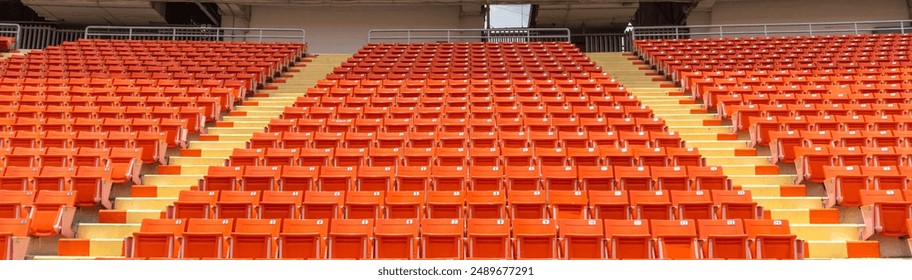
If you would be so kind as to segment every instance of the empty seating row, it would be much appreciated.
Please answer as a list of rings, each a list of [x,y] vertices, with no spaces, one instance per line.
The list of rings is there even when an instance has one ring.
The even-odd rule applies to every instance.
[[[482,106],[435,106],[441,104],[434,104],[430,107],[420,106],[411,106],[417,104],[399,104],[392,106],[387,103],[368,106],[358,105],[349,107],[331,106],[339,104],[326,104],[330,106],[309,106],[313,104],[296,103],[296,107],[286,107],[282,113],[282,119],[329,119],[384,118],[401,119],[405,118],[430,119],[477,119],[481,120],[493,119],[489,122],[500,121],[507,121],[518,118],[539,119],[549,120],[557,118],[564,119],[568,118],[578,122],[584,119],[595,119],[640,119],[653,117],[653,113],[650,107],[639,105],[631,105],[639,101],[631,97],[628,102],[623,100],[624,105],[590,106],[591,105],[571,106],[564,104],[553,106],[517,106],[513,105],[492,107],[488,105]],[[529,122],[535,120],[512,120],[516,122]],[[490,104],[488,100],[483,103]]]
[[[778,117],[805,118],[809,124],[854,121],[859,124],[861,118],[865,118],[872,122],[894,121],[899,125],[904,125],[908,120],[907,111],[912,109],[912,105],[901,103],[891,103],[887,104],[811,104],[743,105],[731,105],[723,108],[721,114],[728,114],[739,130],[748,130],[752,122],[750,118],[763,118]],[[834,130],[841,128],[833,125],[821,128]],[[857,125],[852,127],[868,128],[861,125]],[[886,98],[886,102],[893,102]]]
[[[821,117],[750,117],[751,126],[749,131],[752,143],[769,146],[774,132],[789,131],[816,131],[830,134],[835,141],[841,138],[883,138],[876,141],[859,140],[862,142],[846,143],[842,141],[836,141],[839,145],[860,146],[869,146],[874,145],[885,146],[906,146],[905,136],[910,133],[906,129],[906,123],[900,118],[895,118],[888,116],[869,117],[859,116],[825,116]]]
[[[93,100],[87,99],[74,99],[80,102],[89,102],[94,105],[96,101],[101,105],[120,101],[125,97],[168,98],[194,98],[209,102],[214,101],[226,109],[233,105],[233,101],[241,98],[244,92],[237,89],[227,88],[206,88],[202,87],[186,88],[171,88],[149,87],[138,88],[134,87],[104,88],[65,87],[37,87],[20,89],[13,87],[0,88],[0,95],[7,99],[23,99],[23,97],[34,99],[45,96],[69,97],[73,98],[82,97],[97,98]]]
[[[828,190],[829,201],[829,206],[835,205],[850,206],[858,206],[865,205],[864,200],[860,192],[862,190],[896,190],[898,196],[902,190],[911,190],[908,183],[912,182],[912,169],[908,166],[823,166],[825,185]]]
[[[606,149],[612,147],[633,149],[638,147],[659,148],[678,148],[684,146],[684,142],[676,132],[638,131],[603,132],[553,131],[508,131],[511,129],[500,129],[498,133],[492,132],[376,132],[255,132],[248,143],[248,148],[315,148],[319,149],[334,148],[416,148],[428,149],[437,147],[448,148],[465,148],[469,146],[479,148],[585,148]],[[315,129],[312,127],[299,127],[299,131]],[[414,130],[423,130],[431,128],[415,126]],[[387,130],[396,130],[393,125],[387,126]],[[299,118],[298,125],[303,122]]]
[[[871,167],[872,169],[881,168],[888,168],[896,166],[901,168],[909,166],[909,149],[905,148],[896,149],[891,147],[869,148],[845,147],[819,146],[812,146],[808,147],[795,147],[795,165],[798,172],[798,180],[803,181],[818,182],[823,182],[825,174],[824,169],[825,166],[856,166]]]
[[[907,131],[886,130],[880,131],[827,131],[785,130],[783,131],[769,131],[769,140],[771,153],[774,158],[774,163],[779,161],[789,163],[794,162],[796,155],[796,148],[801,147],[828,146],[840,155],[863,154],[870,156],[867,160],[857,157],[859,165],[880,165],[883,161],[893,162],[881,156],[890,153],[895,153],[900,156],[899,165],[906,165],[904,158],[908,157],[911,151],[909,151],[910,135]]]
[[[763,208],[752,201],[751,191],[737,190],[688,191],[681,190],[663,191],[591,191],[553,190],[548,192],[515,190],[507,191],[346,191],[268,191],[182,191],[177,201],[166,209],[166,216],[172,218],[251,218],[266,219],[289,218],[319,219],[442,218],[533,218],[576,219],[592,217],[598,219],[728,219],[734,218],[759,219],[763,217]]]
[[[142,150],[140,159],[145,163],[151,163],[159,161],[163,162],[166,146],[180,144],[184,135],[181,131],[172,131],[152,132],[148,131],[130,132],[126,131],[96,132],[87,131],[71,132],[47,131],[49,132],[12,131],[5,133],[0,133],[0,143],[3,149],[0,154],[9,155],[18,153],[31,154],[63,154],[76,149],[122,148]]]
[[[0,150],[0,159],[2,159],[3,173],[12,177],[0,179],[14,182],[11,189],[19,188],[26,189],[29,176],[22,175],[31,172],[36,175],[40,168],[47,167],[73,168],[86,167],[104,168],[110,175],[106,178],[115,183],[120,183],[132,181],[138,181],[143,152],[141,148],[80,148],[76,149],[54,148],[15,148]],[[22,174],[18,174],[12,170],[27,172]]]
[[[555,136],[560,132],[595,134],[630,132],[646,136],[647,131],[668,134],[666,125],[664,120],[657,118],[545,118],[480,118],[458,119],[449,118],[435,119],[408,118],[386,119],[381,118],[365,119],[272,119],[267,127],[268,132],[285,132],[344,133],[348,132],[369,133],[377,133],[381,132],[396,133],[416,132],[421,133],[462,133],[466,136],[470,133],[495,133],[495,131],[516,132],[538,132],[551,133]]]
[[[36,193],[28,191],[16,192],[0,191],[0,196],[3,200],[1,226],[19,225],[27,228],[28,235],[39,237],[54,236],[60,234],[71,237],[73,232],[70,227],[72,223],[75,212],[74,206],[77,199],[77,191],[59,191],[43,190]],[[0,233],[5,231],[0,229]]]
[[[488,190],[498,191],[507,190],[724,190],[733,188],[731,182],[717,166],[660,167],[598,166],[543,166],[539,168],[532,166],[471,166],[465,164],[452,166],[338,166],[210,166],[207,174],[200,180],[199,189],[212,191],[229,190],[259,191],[264,190],[301,191],[345,191],[349,190],[366,191],[419,191],[432,190],[443,191]]]
[[[298,97],[294,106],[309,109],[330,108],[334,110],[345,108],[415,108],[410,110],[440,108],[435,110],[497,111],[537,111],[566,113],[587,112],[592,113],[598,111],[611,110],[611,107],[637,107],[641,105],[637,99],[631,96],[625,91],[619,91],[613,95],[601,95],[596,92],[589,92],[585,95],[571,96],[527,96],[513,95],[471,96],[475,93],[468,93],[464,96],[456,96],[450,92],[443,90],[433,93],[421,90],[414,92],[399,91],[381,92],[366,91],[339,96],[337,91],[326,95],[313,95]],[[439,92],[441,96],[429,96]],[[393,95],[388,97],[380,96],[386,94]]]
[[[125,241],[125,251],[130,258],[231,259],[518,259],[803,259],[803,242],[791,234],[786,220],[712,220],[652,221],[642,220],[628,221],[520,219],[428,219],[417,221],[410,219],[383,219],[374,221],[355,219],[323,220],[168,219],[164,220],[144,220],[139,231]]]

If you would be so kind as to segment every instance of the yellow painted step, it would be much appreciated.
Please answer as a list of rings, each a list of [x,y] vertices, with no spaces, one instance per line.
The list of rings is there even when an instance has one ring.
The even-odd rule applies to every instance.
[[[794,181],[794,175],[732,175],[727,177],[729,177],[734,185],[755,184],[780,185],[791,185]]]
[[[147,219],[160,219],[162,214],[162,210],[126,210],[126,223],[141,224],[142,220]],[[174,198],[176,201],[176,196]]]
[[[209,167],[208,165],[181,165],[180,168],[180,174],[187,175],[191,175],[195,174],[202,175],[207,174]]]
[[[157,197],[162,198],[177,198],[180,192],[187,190],[192,190],[196,185],[156,185],[157,189]],[[205,173],[197,176],[202,177]]]
[[[747,175],[756,175],[756,169],[757,169],[755,165],[721,165],[724,174],[728,176]]]
[[[808,259],[841,259],[848,258],[848,248],[845,241],[828,241],[815,240],[811,241],[806,241],[808,249]]]
[[[691,140],[687,142],[687,147],[696,147],[700,149],[707,148],[725,148],[729,149],[748,148],[750,142],[746,140],[727,140],[723,141],[717,140],[716,141],[710,140]]]
[[[246,148],[247,141],[221,141],[189,141],[189,149],[225,149]]]
[[[217,142],[228,141],[234,141],[247,142],[252,137],[252,133],[238,134],[227,133],[223,133],[218,135],[219,141]],[[204,142],[206,141],[202,141],[200,142]],[[212,129],[211,127],[210,130]]]
[[[791,233],[796,235],[800,239],[811,241],[857,241],[859,237],[859,232],[863,226],[859,224],[790,224]]]
[[[679,134],[683,140],[688,141],[697,140],[714,141],[718,141],[719,135],[719,133],[680,133],[679,131]]]
[[[150,175],[152,174],[143,176],[143,184],[146,185],[197,185],[199,180],[202,177],[198,175]]]
[[[245,115],[249,116],[258,117],[271,117],[275,118],[280,116],[282,112],[281,110],[277,111],[246,111]],[[215,128],[209,128],[211,129],[209,130],[213,129]]]
[[[780,220],[788,220],[790,224],[810,224],[810,215],[808,209],[771,209],[770,212],[770,218]]]
[[[227,158],[221,157],[184,157],[176,156],[169,159],[169,165],[185,165],[208,166],[225,166]]]
[[[280,112],[284,110],[286,108],[283,106],[238,106],[236,111],[253,112],[265,112],[269,111],[274,112]]]
[[[109,238],[123,238],[128,236],[132,236],[133,232],[139,231],[140,227],[140,224],[124,224],[102,223],[80,223],[77,234],[77,238],[84,239]]]
[[[222,120],[226,122],[247,121],[255,121],[268,123],[270,120],[274,119],[273,117],[269,117],[259,116],[255,117],[251,116],[227,116],[222,118]]]
[[[731,131],[731,126],[683,126],[681,127],[675,127],[675,131],[679,133],[727,133]]]
[[[237,121],[233,122],[233,127],[236,128],[257,128],[261,129],[267,126],[268,125],[268,121],[259,121],[245,120],[243,121]]]
[[[710,120],[717,119],[719,115],[713,114],[673,114],[655,113],[655,117],[661,118],[667,121],[669,120],[685,118],[686,119],[691,119]]]
[[[763,207],[768,210],[777,209],[823,209],[822,198],[810,197],[783,197],[773,196],[765,197],[754,195],[752,194],[753,200]]]
[[[115,199],[114,210],[153,210],[162,211],[166,210],[167,206],[172,204],[177,199],[171,198],[141,198],[123,197],[119,197]]]
[[[742,156],[726,157],[708,156],[705,157],[707,165],[769,165],[769,157],[761,156]]]
[[[664,120],[666,124],[670,130],[674,131],[675,127],[686,126],[700,126],[704,124],[704,119],[696,118],[683,118],[669,119],[665,118]]]
[[[208,128],[208,134],[218,135],[227,134],[252,134],[258,132],[263,132],[266,130],[262,127],[258,128],[234,128],[216,127]]]
[[[705,157],[713,156],[720,157],[732,157],[736,156],[735,153],[735,149],[729,148],[706,148],[698,147],[699,153]],[[690,140],[686,142],[686,147],[695,147],[690,144]]]
[[[750,184],[745,184],[740,186],[742,190],[750,190],[752,197],[780,197],[781,193],[780,189],[780,185],[772,185]]]
[[[95,238],[90,241],[89,255],[96,257],[118,257],[123,256],[123,238]]]

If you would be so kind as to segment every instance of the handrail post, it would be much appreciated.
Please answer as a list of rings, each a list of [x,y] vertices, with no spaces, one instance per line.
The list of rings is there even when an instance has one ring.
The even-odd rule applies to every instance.
[[[769,37],[768,30],[768,25],[763,25],[764,33],[764,37]]]
[[[813,30],[813,24],[811,23],[809,23],[808,26],[809,29],[808,30],[810,35],[812,36],[814,35]]]
[[[859,33],[858,27],[858,23],[857,22],[853,24],[854,31],[855,35],[858,35]]]

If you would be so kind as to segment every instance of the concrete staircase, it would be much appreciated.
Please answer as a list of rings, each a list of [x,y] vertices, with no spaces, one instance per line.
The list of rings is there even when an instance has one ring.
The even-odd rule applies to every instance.
[[[771,165],[768,148],[759,149],[749,148],[747,136],[734,133],[729,120],[722,121],[717,114],[707,109],[631,53],[588,53],[589,57],[615,78],[645,105],[651,108],[657,117],[664,119],[670,130],[678,132],[688,147],[697,148],[706,160],[706,164],[721,166],[725,174],[731,178],[736,189],[750,190],[754,200],[765,209],[769,218],[789,220],[792,233],[807,241],[806,256],[812,258],[880,257],[877,241],[860,241],[858,233],[863,224],[841,222],[839,209],[824,209],[823,201],[825,194],[816,186],[810,187],[794,184],[795,172],[784,166]]]

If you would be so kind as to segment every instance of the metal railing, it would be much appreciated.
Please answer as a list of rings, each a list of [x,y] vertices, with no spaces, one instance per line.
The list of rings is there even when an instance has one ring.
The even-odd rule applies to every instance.
[[[578,45],[584,52],[619,52],[630,51],[630,39],[628,34],[618,33],[604,33],[600,34],[572,34],[572,42]]]
[[[721,25],[660,26],[650,26],[632,27],[632,40],[657,39],[718,38],[737,37],[757,37],[810,35],[865,34],[902,33],[912,32],[912,20],[894,20],[891,21],[828,22],[800,23],[741,24]]]
[[[64,42],[77,40],[84,37],[84,30],[63,29],[59,29],[53,26],[41,25],[23,25],[20,38],[18,38],[18,45],[20,49],[42,49],[51,46],[58,45]]]
[[[84,39],[116,39],[139,40],[183,40],[206,41],[229,41],[252,42],[285,42],[306,43],[306,33],[304,29],[277,28],[226,28],[204,27],[151,27],[129,26],[87,26],[85,30]]]
[[[565,28],[499,28],[495,29],[373,29],[368,32],[368,43],[382,42],[403,43],[438,42],[538,42],[561,41],[570,41],[570,30]]]
[[[0,23],[0,37],[11,37],[15,38],[14,45],[11,47],[14,49],[19,49],[19,40],[21,37],[21,26],[18,24],[4,23]]]

